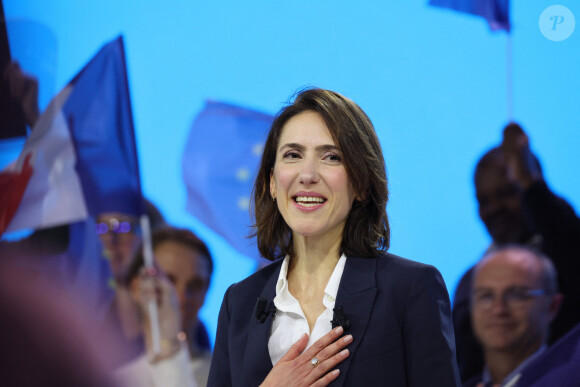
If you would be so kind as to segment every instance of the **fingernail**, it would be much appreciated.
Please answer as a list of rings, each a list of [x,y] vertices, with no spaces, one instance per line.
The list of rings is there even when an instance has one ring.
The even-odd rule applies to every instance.
[[[342,334],[343,332],[343,328],[341,326],[337,326],[339,327],[335,328],[335,333],[338,334]]]
[[[348,343],[352,341],[353,340],[353,336],[351,335],[347,335],[347,336],[343,338],[345,339],[343,339],[345,343]]]
[[[333,376],[338,375],[340,372],[340,370],[338,369],[334,370],[331,372],[332,377]]]
[[[340,354],[343,358],[344,357],[348,356],[349,352],[349,350],[348,349],[344,349],[344,350],[340,352]]]

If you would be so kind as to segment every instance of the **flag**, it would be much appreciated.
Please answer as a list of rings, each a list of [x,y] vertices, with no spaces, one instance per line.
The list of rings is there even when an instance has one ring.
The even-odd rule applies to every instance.
[[[32,130],[17,161],[0,173],[0,181],[17,181],[13,189],[4,190],[0,205],[0,234],[5,226],[9,232],[27,228],[42,228],[77,222],[104,212],[120,212],[132,215],[144,214],[144,206],[142,197],[123,45],[123,39],[119,37],[103,47],[94,57],[51,102]],[[16,206],[15,214],[10,217]]]
[[[249,210],[251,192],[269,129],[273,120],[273,116],[241,107],[214,101],[207,101],[203,110],[195,119],[188,137],[182,160],[183,177],[187,190],[187,210],[207,226],[225,238],[228,243],[242,253],[250,257],[259,258],[259,253],[255,241],[247,238],[250,231],[251,221]]]
[[[98,323],[103,322],[109,312],[114,296],[114,291],[110,284],[112,277],[109,261],[104,256],[104,250],[96,230],[96,223],[94,217],[90,216],[86,219],[69,225],[69,246],[62,259],[61,267],[63,272],[62,285],[67,294],[75,294],[79,301],[83,303],[84,309],[91,313],[91,319]]]
[[[502,29],[509,33],[510,31],[509,0],[430,0],[429,5],[437,6],[452,9],[456,11],[480,16],[487,20],[491,29],[494,30],[500,30]]]

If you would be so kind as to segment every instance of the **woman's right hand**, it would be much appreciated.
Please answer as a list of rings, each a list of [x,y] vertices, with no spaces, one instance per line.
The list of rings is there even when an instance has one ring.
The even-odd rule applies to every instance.
[[[349,349],[343,349],[351,343],[353,338],[350,334],[342,338],[343,328],[339,326],[328,333],[315,342],[312,346],[305,351],[308,341],[308,335],[302,336],[274,366],[262,384],[261,387],[276,386],[312,386],[319,387],[326,386],[339,376],[340,371],[333,368],[349,356]]]

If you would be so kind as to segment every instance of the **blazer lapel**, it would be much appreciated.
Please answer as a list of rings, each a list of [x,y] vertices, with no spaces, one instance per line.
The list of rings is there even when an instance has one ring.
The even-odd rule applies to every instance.
[[[352,258],[348,257],[346,261],[345,267],[338,290],[335,307],[343,307],[344,313],[351,323],[351,328],[344,333],[347,334],[352,334],[354,339],[348,348],[351,355],[337,366],[341,372],[340,377],[332,384],[336,386],[343,386],[353,357],[365,333],[371,315],[377,292],[376,279],[376,258]]]
[[[271,311],[267,316],[264,322],[260,322],[256,317],[254,308],[249,324],[248,334],[244,357],[244,361],[247,366],[244,372],[249,386],[255,386],[260,385],[273,367],[268,350],[268,341],[270,336],[273,319],[275,312],[273,300],[276,294],[275,288],[281,266],[281,260],[278,267],[267,281],[259,297],[266,299],[266,311]]]

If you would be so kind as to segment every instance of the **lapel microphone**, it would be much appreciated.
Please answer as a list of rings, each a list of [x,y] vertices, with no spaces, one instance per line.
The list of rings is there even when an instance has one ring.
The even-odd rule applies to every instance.
[[[349,319],[347,318],[342,306],[340,306],[333,309],[334,313],[333,320],[331,320],[332,327],[333,329],[340,325],[344,330],[345,331],[346,331],[351,327],[351,323]]]
[[[268,303],[269,303],[267,299],[262,297],[258,297],[255,307],[255,317],[260,323],[264,323],[270,313],[272,313],[275,308],[269,307],[268,308]]]

